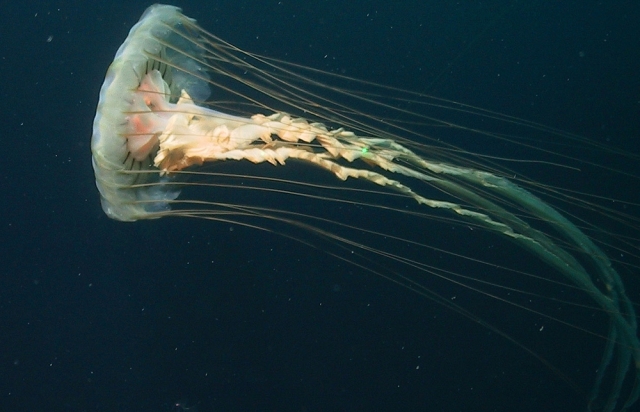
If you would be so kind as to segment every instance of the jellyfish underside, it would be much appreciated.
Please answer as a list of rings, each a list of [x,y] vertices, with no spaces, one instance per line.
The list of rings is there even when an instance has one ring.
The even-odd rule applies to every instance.
[[[548,264],[589,297],[610,317],[609,331],[590,402],[606,411],[629,408],[640,397],[640,384],[636,379],[640,366],[640,352],[634,308],[624,290],[622,280],[603,251],[584,232],[540,198],[497,173],[430,159],[405,140],[354,121],[349,128],[331,127],[321,121],[323,112],[331,124],[354,112],[337,110],[326,113],[315,108],[332,102],[311,103],[316,96],[294,87],[289,94],[279,90],[296,75],[287,69],[282,72],[285,81],[252,65],[252,61],[272,67],[265,58],[245,53],[206,32],[172,6],[150,6],[123,44],[108,72],[101,93],[92,141],[93,163],[103,208],[110,217],[125,221],[173,216],[185,216],[224,221],[240,221],[246,217],[287,223],[334,242],[380,256],[392,263],[430,274],[430,266],[336,234],[322,226],[324,222],[304,213],[213,201],[181,199],[180,189],[191,185],[207,186],[206,179],[192,183],[187,178],[217,175],[212,168],[227,161],[241,161],[287,168],[293,161],[326,170],[342,181],[362,180],[371,184],[366,191],[372,199],[393,196],[409,200],[432,212],[450,213],[451,218],[505,237]],[[214,110],[205,101],[214,86],[214,97],[230,95],[264,111],[239,116],[245,106],[234,106],[236,114]],[[428,296],[433,296],[421,283],[408,276],[381,274]],[[273,191],[290,195],[306,184],[303,177],[297,177],[296,186]],[[279,105],[320,119],[314,122],[278,109]],[[441,198],[426,196],[413,187],[431,187]],[[336,202],[351,202],[348,192],[333,197]],[[625,382],[634,381],[625,399],[620,400]],[[366,205],[383,210],[394,207],[372,203]],[[241,77],[243,72],[258,72],[258,77]],[[313,189],[298,195],[314,199]],[[252,218],[246,226],[264,228]],[[354,229],[348,223],[330,222],[347,229]],[[260,103],[261,95],[268,96],[270,103]]]

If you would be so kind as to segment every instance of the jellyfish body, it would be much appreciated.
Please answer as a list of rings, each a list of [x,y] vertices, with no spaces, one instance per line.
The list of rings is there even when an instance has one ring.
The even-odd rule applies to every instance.
[[[157,145],[157,137],[153,131],[159,126],[155,123],[161,116],[153,116],[151,112],[159,113],[165,106],[169,93],[167,79],[175,90],[187,89],[205,99],[208,92],[205,80],[191,77],[185,79],[182,71],[161,63],[160,59],[152,60],[149,56],[160,56],[191,70],[199,70],[195,62],[185,57],[175,49],[167,48],[162,42],[169,42],[189,52],[190,47],[174,30],[187,20],[176,8],[165,6],[155,6],[148,9],[137,24],[131,29],[130,34],[117,52],[113,62],[109,68],[101,90],[97,113],[94,121],[92,143],[93,163],[96,174],[96,183],[101,195],[102,206],[106,214],[115,219],[126,221],[136,220],[167,208],[167,202],[176,198],[179,192],[162,184],[163,180],[159,175],[143,173],[136,174],[127,172],[153,169],[152,152]]]
[[[625,381],[635,379],[640,367],[640,352],[634,308],[626,294],[620,277],[603,251],[575,225],[537,196],[495,173],[428,158],[405,142],[365,125],[356,132],[274,110],[270,113],[255,112],[239,115],[211,109],[205,102],[213,86],[217,87],[214,99],[226,94],[248,102],[264,111],[281,103],[313,114],[323,102],[313,103],[303,90],[279,90],[280,79],[262,70],[259,81],[242,73],[256,70],[249,60],[265,63],[264,59],[248,54],[238,57],[239,50],[204,31],[175,7],[156,5],[147,10],[118,51],[101,90],[92,141],[93,165],[104,212],[115,220],[130,221],[174,215],[221,220],[219,208],[226,208],[224,213],[278,220],[313,232],[328,239],[382,255],[393,262],[424,270],[420,263],[352,242],[306,223],[303,215],[279,214],[275,210],[226,205],[179,198],[184,176],[207,174],[197,168],[229,161],[247,161],[253,164],[267,163],[281,168],[294,161],[328,171],[340,180],[359,179],[413,201],[425,208],[447,212],[475,226],[508,238],[549,265],[593,299],[610,316],[610,327],[592,398],[604,400],[604,411],[615,411]],[[413,187],[424,184],[448,195],[441,199],[425,196]],[[624,402],[623,409],[635,403],[640,395],[640,383],[636,381]],[[227,79],[238,84],[238,91],[224,84]],[[259,101],[261,93],[274,101],[266,104]],[[343,112],[333,111],[331,121],[339,120]],[[547,233],[550,226],[561,240]],[[601,387],[604,380],[610,381],[607,391]],[[544,222],[544,228],[535,227],[534,222]],[[604,374],[613,370],[609,379]]]

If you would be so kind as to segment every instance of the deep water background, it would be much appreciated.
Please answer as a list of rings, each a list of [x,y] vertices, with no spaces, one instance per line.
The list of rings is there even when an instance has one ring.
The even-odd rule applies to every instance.
[[[561,378],[512,343],[418,295],[280,237],[223,224],[173,219],[128,224],[111,221],[102,212],[94,182],[89,144],[99,87],[116,50],[147,6],[148,2],[29,1],[5,3],[0,19],[0,57],[3,164],[0,217],[0,411],[178,411],[190,406],[199,411],[568,411],[585,409],[585,393],[571,389]],[[277,58],[458,101],[558,128],[637,155],[640,151],[640,3],[628,1],[458,1],[333,1],[222,0],[173,2],[204,27],[241,48]],[[556,328],[558,342],[568,342],[557,354],[550,350],[543,355],[587,391],[600,355],[597,344],[587,345],[576,332]],[[637,179],[603,171],[597,178],[564,180],[564,175],[538,177],[556,185],[640,203]],[[475,148],[473,141],[458,142],[460,146],[508,157],[499,146]],[[640,290],[633,273],[623,273],[631,278],[628,289],[632,301],[640,302]],[[529,321],[516,318],[510,327],[531,328]],[[619,166],[638,175],[633,162]]]

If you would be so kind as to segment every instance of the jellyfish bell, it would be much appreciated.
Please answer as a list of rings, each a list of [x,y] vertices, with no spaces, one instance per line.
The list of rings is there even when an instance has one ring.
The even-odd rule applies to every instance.
[[[96,183],[101,195],[103,209],[107,215],[117,220],[128,221],[151,217],[155,213],[167,209],[168,201],[174,200],[180,191],[169,186],[169,181],[156,173],[144,173],[154,168],[152,151],[157,150],[158,142],[157,130],[168,121],[172,110],[180,110],[170,98],[188,90],[196,98],[204,100],[209,94],[206,72],[202,71],[195,60],[199,52],[194,46],[181,37],[179,30],[188,19],[181,15],[177,8],[166,6],[152,6],[146,11],[117,52],[113,62],[109,68],[101,90],[97,114],[94,121],[92,142],[93,164],[96,175]],[[166,47],[161,40],[169,42],[174,47]]]
[[[600,332],[604,351],[590,400],[608,411],[628,408],[638,400],[640,385],[636,378],[640,364],[640,352],[634,308],[610,259],[584,231],[539,197],[505,177],[505,169],[450,146],[426,145],[409,126],[422,122],[438,123],[438,119],[417,114],[399,103],[409,103],[421,110],[445,106],[446,101],[425,104],[417,94],[382,87],[361,93],[348,88],[327,87],[320,78],[355,85],[370,84],[245,52],[203,30],[175,6],[155,5],[147,9],[116,54],[102,87],[92,137],[93,166],[104,212],[111,218],[123,221],[179,216],[237,223],[260,230],[268,230],[323,250],[328,254],[386,278],[434,300],[505,336],[510,337],[471,312],[431,291],[428,285],[433,278],[448,282],[523,309],[522,305],[495,295],[493,287],[509,292],[518,291],[517,286],[507,286],[434,265],[427,256],[450,254],[479,265],[496,267],[531,280],[577,288],[609,317],[608,332]],[[471,252],[451,252],[428,222],[478,229],[507,240],[548,265],[561,281],[532,276],[525,268],[506,268],[488,258],[472,257]],[[364,220],[356,214],[328,215],[323,208],[355,206],[372,212],[381,219]],[[451,105],[456,110],[512,124],[514,119],[460,105]],[[399,222],[424,225],[424,231],[383,227],[380,221],[397,218]],[[259,199],[240,200],[239,192],[260,193]],[[229,172],[225,167],[232,163],[245,165],[241,172]],[[383,116],[390,110],[401,120],[393,124]],[[292,233],[279,228],[282,223],[297,230]],[[388,91],[402,94],[397,98],[384,96]],[[456,129],[477,132],[471,126]],[[294,168],[293,174],[276,174]],[[333,179],[316,180],[319,174]],[[555,319],[571,326],[571,321]]]

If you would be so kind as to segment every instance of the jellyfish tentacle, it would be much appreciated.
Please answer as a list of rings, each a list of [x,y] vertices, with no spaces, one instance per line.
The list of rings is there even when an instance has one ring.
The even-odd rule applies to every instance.
[[[254,115],[243,124],[224,123],[210,116],[199,119],[176,115],[176,120],[170,122],[160,138],[160,150],[155,164],[165,171],[178,170],[189,165],[222,160],[247,160],[254,163],[268,162],[274,165],[284,165],[288,159],[296,159],[316,165],[331,172],[343,181],[349,178],[361,179],[393,189],[429,207],[448,209],[489,229],[508,236],[562,273],[566,277],[588,293],[611,317],[609,337],[600,368],[607,371],[615,351],[618,360],[605,410],[614,409],[630,366],[630,357],[635,359],[637,368],[640,361],[640,345],[636,333],[636,320],[631,303],[626,297],[621,280],[602,251],[581,231],[559,213],[532,194],[503,178],[490,173],[426,160],[395,141],[382,138],[362,137],[341,128],[329,130],[322,124],[294,118],[284,113],[275,113],[269,116]],[[440,176],[454,176],[472,185],[496,192],[503,198],[511,199],[531,214],[559,228],[559,232],[594,262],[598,270],[593,275],[569,252],[548,236],[503,207],[452,180]],[[375,170],[352,167],[339,163],[341,159],[351,164],[359,159],[383,171],[427,182],[477,207],[481,211],[472,210],[458,203],[426,198],[398,180]],[[208,130],[205,135],[230,137],[224,144],[211,138],[205,145],[195,133]],[[598,372],[592,398],[597,398],[604,374]],[[637,400],[640,386],[636,384],[626,404],[632,404]],[[606,291],[596,287],[595,280],[604,281]],[[170,158],[175,153],[179,154],[178,158]],[[233,139],[234,134],[243,137]]]

